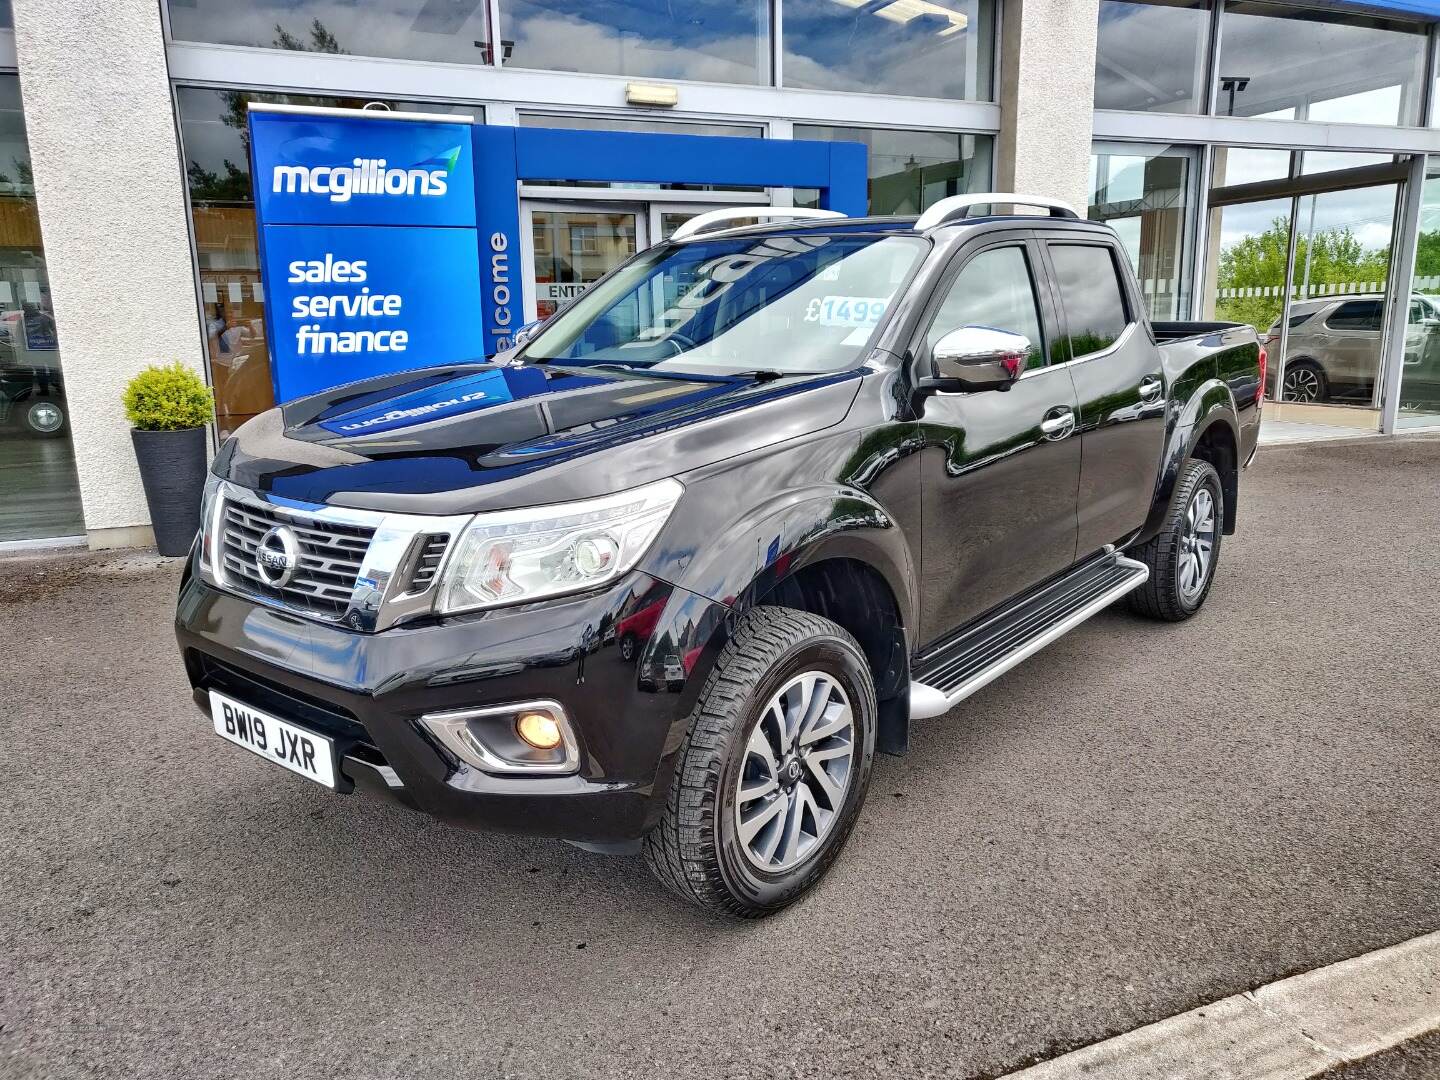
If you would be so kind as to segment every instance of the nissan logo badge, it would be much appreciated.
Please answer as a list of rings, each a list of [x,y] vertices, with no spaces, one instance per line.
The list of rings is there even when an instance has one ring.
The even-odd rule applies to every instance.
[[[255,553],[255,564],[261,580],[271,587],[282,588],[292,580],[299,563],[299,548],[294,532],[286,525],[276,525],[268,530],[261,539]]]

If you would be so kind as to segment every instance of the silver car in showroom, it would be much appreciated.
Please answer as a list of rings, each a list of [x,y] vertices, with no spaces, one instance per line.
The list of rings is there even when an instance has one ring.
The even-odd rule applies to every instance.
[[[1332,296],[1295,301],[1290,305],[1288,339],[1281,395],[1277,395],[1275,382],[1279,365],[1272,364],[1267,379],[1267,397],[1286,401],[1371,404],[1381,363],[1385,298],[1374,294]],[[1407,380],[1428,370],[1440,376],[1440,297],[1411,295],[1406,331],[1405,362]],[[1281,321],[1277,317],[1262,341],[1273,357],[1279,353]]]

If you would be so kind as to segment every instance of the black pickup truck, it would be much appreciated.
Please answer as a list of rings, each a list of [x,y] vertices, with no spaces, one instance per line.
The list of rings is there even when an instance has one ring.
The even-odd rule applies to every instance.
[[[220,735],[334,791],[364,790],[460,825],[558,837],[598,850],[643,850],[660,879],[685,898],[735,916],[763,916],[802,896],[835,860],[862,806],[875,752],[903,753],[913,719],[937,716],[1083,620],[1120,598],[1151,619],[1186,620],[1206,601],[1225,534],[1234,532],[1241,470],[1255,452],[1266,359],[1250,326],[1151,323],[1116,235],[1043,198],[990,196],[950,198],[916,218],[847,219],[822,211],[713,211],[626,262],[496,362],[413,370],[294,401],[250,421],[219,449],[178,604],[177,635],[196,701]],[[1042,208],[1046,214],[993,213],[1002,202]]]

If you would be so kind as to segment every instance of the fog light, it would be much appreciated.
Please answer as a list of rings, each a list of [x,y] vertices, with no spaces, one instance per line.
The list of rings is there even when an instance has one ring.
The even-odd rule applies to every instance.
[[[518,716],[516,722],[516,731],[524,742],[537,749],[552,750],[560,746],[562,742],[562,733],[559,725],[551,715],[535,712],[525,712]]]

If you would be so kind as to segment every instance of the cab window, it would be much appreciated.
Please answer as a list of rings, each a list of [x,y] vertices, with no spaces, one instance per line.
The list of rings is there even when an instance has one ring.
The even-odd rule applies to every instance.
[[[1345,302],[1338,306],[1325,322],[1328,329],[1341,330],[1352,330],[1376,332],[1380,331],[1383,311],[1383,300],[1362,300]]]
[[[969,259],[950,285],[926,335],[926,355],[930,354],[939,340],[952,331],[969,326],[982,326],[1021,335],[1031,343],[1025,366],[1026,371],[1046,363],[1039,311],[1033,281],[1025,251],[1019,245],[985,250]]]
[[[1077,359],[1108,349],[1121,336],[1130,322],[1112,249],[1105,245],[1052,243],[1048,245],[1065,320],[1070,357]]]

